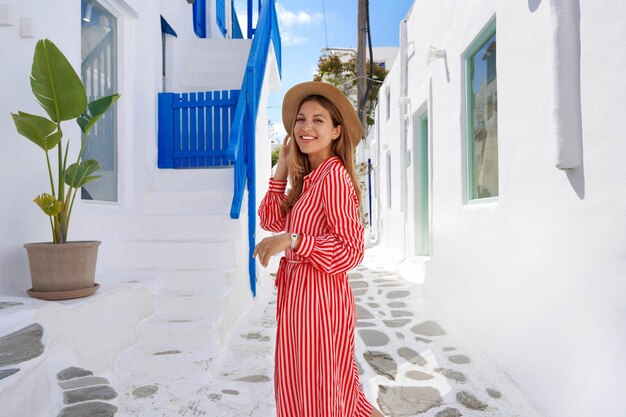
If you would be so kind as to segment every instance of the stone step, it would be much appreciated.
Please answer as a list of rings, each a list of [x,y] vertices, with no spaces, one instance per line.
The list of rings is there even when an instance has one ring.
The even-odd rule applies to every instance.
[[[231,275],[235,268],[224,270],[213,270],[205,269],[185,271],[177,270],[155,270],[155,273],[159,288],[164,292],[186,291],[195,293],[206,294],[223,297],[228,293],[231,287]]]
[[[217,322],[223,315],[225,298],[226,294],[220,296],[209,293],[199,293],[187,290],[180,290],[176,292],[165,293],[158,296],[155,303],[156,308],[153,318],[163,320],[169,323],[180,323],[206,319]]]
[[[190,271],[199,269],[220,270],[230,269],[236,267],[235,252],[235,243],[231,241],[167,241],[134,240],[125,242],[124,265],[129,268],[144,269],[164,269],[173,270],[177,269]]]
[[[144,196],[144,204],[142,214],[151,215],[184,215],[207,214],[220,214],[229,215],[233,196],[232,191],[220,190],[213,190],[211,191],[149,191]]]
[[[234,179],[234,172],[232,167],[217,167],[215,168],[181,169],[161,169],[151,172],[148,177],[147,185],[149,190],[154,191],[213,191],[217,190],[230,192],[232,198]]]
[[[120,392],[132,393],[138,387],[159,383],[159,389],[168,389],[167,385],[179,383],[185,380],[196,384],[206,378],[208,360],[217,353],[217,345],[209,343],[191,349],[179,343],[173,343],[169,345],[151,346],[143,344],[136,345],[129,349],[120,357],[116,367],[112,374],[107,376],[111,383]]]
[[[252,39],[218,39],[220,38],[204,39],[196,38],[194,41],[193,46],[196,51],[201,50],[207,50],[214,51],[219,50],[232,51],[233,53],[240,52],[248,55],[252,44]]]
[[[168,346],[167,350],[178,350],[185,349],[189,350],[200,349],[217,345],[216,327],[220,317],[215,317],[198,320],[173,322],[164,320],[159,318],[149,318],[140,325],[139,330],[139,338],[142,345],[149,346],[153,346],[156,348],[163,349]]]
[[[218,76],[223,73],[224,69],[201,73],[193,72],[186,72],[183,76],[180,82],[181,88],[186,91],[207,91],[230,90],[240,90],[245,70],[245,66],[238,66],[231,69],[227,78]]]
[[[244,238],[247,231],[244,224],[238,219],[231,219],[229,215],[221,214],[201,214],[199,215],[142,215],[138,216],[135,226],[136,230],[135,236],[142,239],[149,240],[205,240],[218,237],[221,240],[240,240]]]
[[[199,54],[193,56],[188,63],[187,70],[188,73],[211,73],[215,74],[223,72],[226,67],[231,71],[236,68],[242,67],[244,72],[247,61],[247,56],[230,56],[228,51],[213,51],[209,53]]]

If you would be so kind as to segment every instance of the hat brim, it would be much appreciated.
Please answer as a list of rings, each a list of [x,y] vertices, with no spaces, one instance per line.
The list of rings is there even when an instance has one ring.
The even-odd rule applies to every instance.
[[[298,84],[289,89],[283,98],[282,113],[282,120],[285,129],[290,135],[300,106],[303,99],[312,95],[318,95],[326,98],[337,107],[343,118],[343,123],[342,128],[354,146],[358,144],[363,135],[363,127],[353,106],[343,92],[332,85],[324,82],[311,81]]]

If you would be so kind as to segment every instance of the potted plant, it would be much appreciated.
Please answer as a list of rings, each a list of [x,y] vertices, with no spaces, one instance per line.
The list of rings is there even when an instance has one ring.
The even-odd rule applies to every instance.
[[[79,242],[67,242],[72,211],[77,193],[81,187],[100,177],[94,174],[100,167],[96,160],[81,160],[90,129],[120,96],[116,94],[98,99],[88,103],[83,83],[63,53],[48,39],[37,41],[30,77],[31,88],[35,97],[49,117],[44,117],[19,111],[12,115],[17,131],[44,151],[49,177],[50,194],[45,192],[33,200],[49,218],[52,235],[52,243],[31,243],[23,245],[27,250],[32,283],[32,288],[26,292],[33,297],[44,299],[65,299],[81,297],[93,294],[100,286],[94,282],[96,260],[99,241]],[[69,140],[64,145],[61,122],[75,119],[82,132],[81,145],[75,162],[68,166]],[[56,149],[56,179],[53,171],[49,151]]]

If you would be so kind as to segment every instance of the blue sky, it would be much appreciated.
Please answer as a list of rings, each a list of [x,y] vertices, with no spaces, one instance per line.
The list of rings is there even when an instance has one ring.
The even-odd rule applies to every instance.
[[[275,125],[282,127],[281,112],[282,97],[290,87],[301,82],[312,80],[322,48],[326,46],[326,37],[324,27],[324,7],[325,11],[328,47],[347,47],[356,49],[357,41],[357,12],[358,0],[323,0],[301,1],[295,0],[278,0],[276,4],[282,38],[282,88],[280,92],[270,94],[268,116]],[[399,46],[399,23],[406,15],[413,0],[370,0],[370,17],[372,41],[373,46]],[[242,28],[245,33],[245,0],[235,0],[235,7],[238,13]]]

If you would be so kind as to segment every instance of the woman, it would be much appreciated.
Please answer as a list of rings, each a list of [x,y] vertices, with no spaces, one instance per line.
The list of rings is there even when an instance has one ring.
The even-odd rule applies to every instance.
[[[355,303],[346,273],[361,262],[363,255],[363,228],[359,219],[360,189],[353,161],[354,150],[362,135],[361,124],[352,106],[343,93],[329,84],[318,82],[307,82],[295,86],[284,96],[282,112],[284,126],[288,132],[280,151],[278,164],[267,193],[260,205],[259,214],[262,228],[277,234],[262,240],[255,248],[254,254],[265,268],[271,256],[284,251],[277,274],[277,330],[274,383],[278,417],[383,417],[365,398],[359,384],[359,376],[354,356]],[[288,175],[292,189],[285,194]]]

